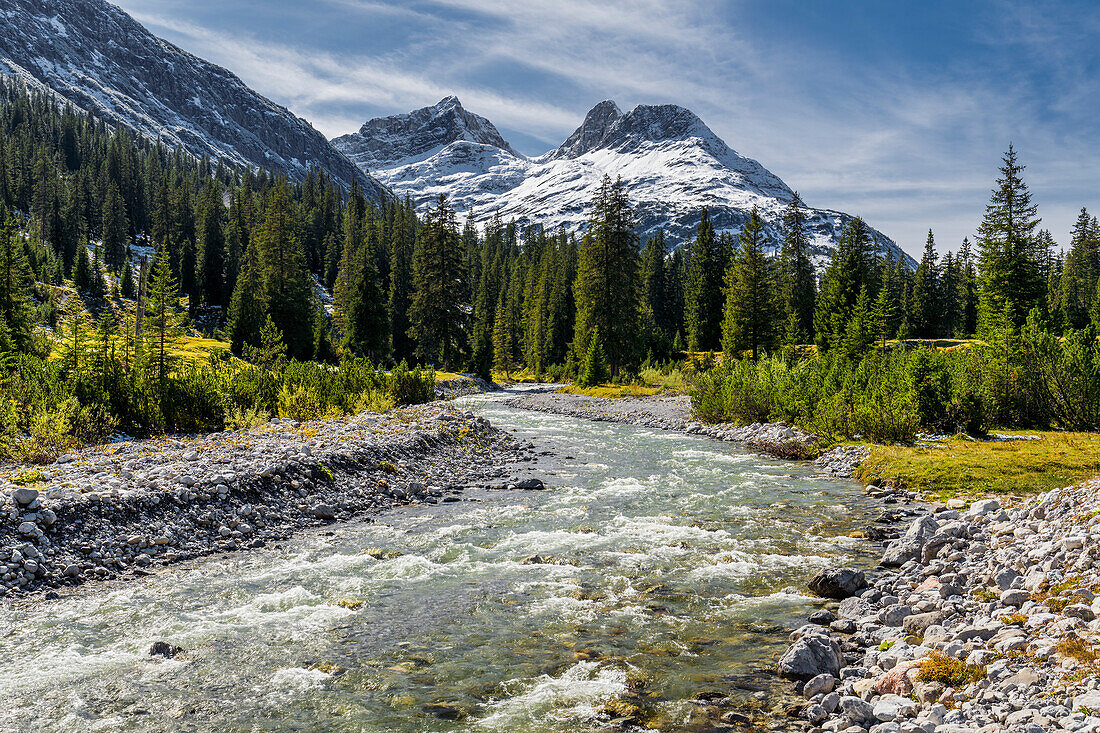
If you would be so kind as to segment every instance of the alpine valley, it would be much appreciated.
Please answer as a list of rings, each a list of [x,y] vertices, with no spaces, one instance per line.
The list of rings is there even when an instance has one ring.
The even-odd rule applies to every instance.
[[[498,212],[503,219],[577,231],[585,229],[589,203],[603,176],[621,177],[636,208],[642,239],[660,229],[674,245],[690,240],[705,206],[716,230],[738,234],[753,207],[757,207],[765,222],[765,236],[773,249],[781,239],[781,214],[796,195],[789,186],[758,162],[734,151],[691,111],[676,105],[640,105],[625,113],[612,101],[602,101],[590,110],[581,124],[559,147],[532,159],[516,151],[489,120],[465,109],[453,95],[430,107],[366,122],[359,131],[333,139],[335,147],[402,197],[408,196],[423,211],[445,193],[456,211],[482,226]],[[806,208],[807,226],[815,266],[820,270],[827,264],[841,233],[854,216],[827,209]],[[871,233],[881,254],[916,265],[890,238],[872,228]]]

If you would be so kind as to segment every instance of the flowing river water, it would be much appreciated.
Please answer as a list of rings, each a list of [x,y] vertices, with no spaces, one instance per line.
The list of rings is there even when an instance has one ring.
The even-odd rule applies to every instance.
[[[531,465],[528,475],[544,478],[548,490],[535,492],[467,490],[465,502],[393,510],[366,522],[347,523],[305,533],[279,547],[199,562],[121,585],[84,588],[59,600],[0,607],[0,731],[593,731],[644,725],[665,730],[706,731],[733,702],[749,707],[769,698],[771,655],[783,651],[786,631],[801,624],[816,602],[784,588],[800,587],[819,566],[866,561],[867,547],[846,536],[865,522],[870,505],[852,482],[824,478],[812,466],[771,460],[708,438],[513,409],[483,395],[465,401],[498,426],[557,455]],[[149,646],[162,639],[187,650],[172,660],[148,657]]]

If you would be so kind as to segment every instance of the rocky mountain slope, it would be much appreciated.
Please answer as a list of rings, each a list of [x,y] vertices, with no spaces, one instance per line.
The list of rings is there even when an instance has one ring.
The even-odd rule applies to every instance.
[[[301,177],[315,164],[346,185],[356,180],[375,199],[383,193],[383,187],[341,154],[307,122],[247,87],[242,81],[226,69],[204,61],[155,36],[120,9],[102,0],[4,0],[0,5],[0,72],[18,77],[34,88],[48,89],[82,109],[88,109],[151,138],[159,138],[172,147],[180,145],[196,155],[208,155],[231,164],[260,167]]]
[[[427,207],[445,192],[458,212],[482,225],[498,211],[508,219],[579,230],[584,227],[590,199],[604,174],[623,177],[639,217],[639,233],[644,237],[662,228],[674,244],[692,239],[702,208],[707,206],[717,229],[738,233],[753,206],[757,206],[768,224],[767,233],[773,245],[779,242],[781,213],[793,197],[793,190],[761,164],[732,150],[691,111],[675,105],[639,106],[624,114],[613,101],[602,101],[589,112],[580,126],[560,147],[532,159],[513,150],[489,121],[464,109],[456,97],[447,97],[435,105],[408,113],[369,121],[357,132],[334,139],[334,145],[401,196],[409,195],[421,207]],[[821,268],[834,250],[840,233],[853,217],[838,211],[807,208],[815,261]],[[875,230],[874,235],[881,250],[915,265],[890,238]]]

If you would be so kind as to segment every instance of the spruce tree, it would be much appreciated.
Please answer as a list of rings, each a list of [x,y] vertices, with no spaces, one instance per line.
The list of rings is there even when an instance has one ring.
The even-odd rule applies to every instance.
[[[211,180],[205,188],[202,196],[198,218],[197,275],[200,286],[202,304],[209,307],[222,307],[225,303],[224,289],[225,285],[225,244],[223,230],[223,220],[225,212],[219,187]]]
[[[594,387],[606,382],[611,378],[607,366],[601,337],[600,336],[598,327],[591,336],[589,346],[579,375],[578,382],[581,387]]]
[[[1041,277],[1035,228],[1039,223],[1036,206],[1032,203],[1030,191],[1021,176],[1024,167],[1017,162],[1015,149],[1010,145],[1000,169],[1001,173],[980,227],[978,240],[981,287],[978,309],[979,332],[987,335],[996,328],[1004,315],[1010,319],[1007,325],[1017,329],[1022,326],[1031,308],[1040,305],[1045,289],[1045,283]]]
[[[802,201],[796,191],[793,199],[784,211],[783,219],[784,233],[781,254],[781,300],[787,323],[784,339],[788,344],[812,342],[814,330],[813,322],[816,296],[816,279],[809,249],[809,239],[806,230],[806,217]]]
[[[608,365],[613,375],[635,362],[638,342],[636,329],[640,313],[639,278],[639,253],[633,212],[621,179],[613,181],[606,175],[593,201],[589,229],[581,243],[575,288],[576,312],[574,347],[577,354],[588,354],[590,336],[598,329],[603,340]]]
[[[257,246],[253,241],[246,248],[241,271],[231,298],[228,315],[228,330],[233,354],[242,355],[246,346],[258,346],[260,342],[260,332],[267,316],[264,303],[263,280],[260,262],[256,251]]]
[[[162,247],[156,254],[150,276],[145,302],[144,327],[143,335],[151,347],[147,352],[155,378],[159,393],[163,394],[172,362],[171,347],[182,332],[183,317],[179,310],[179,298],[177,284],[172,274],[168,249]]]
[[[722,282],[724,271],[719,264],[718,244],[708,211],[704,206],[694,240],[691,244],[684,289],[684,317],[688,351],[712,350],[718,346],[722,305]]]
[[[468,343],[467,332],[468,294],[463,253],[459,245],[459,236],[454,210],[449,206],[445,195],[441,195],[435,208],[428,212],[423,226],[418,233],[413,262],[413,289],[409,315],[409,335],[416,339],[416,355],[424,363],[434,363],[449,371],[463,361]]]
[[[837,345],[844,338],[861,292],[866,289],[870,299],[870,289],[873,285],[872,270],[874,263],[873,241],[866,225],[861,218],[854,218],[841,234],[836,252],[825,273],[821,290],[816,301],[814,320],[815,338],[819,348],[824,350]]]
[[[893,325],[896,314],[896,304],[888,288],[882,286],[871,308],[871,322],[874,336],[880,340],[882,351],[886,350],[886,341],[893,336],[897,329]]]
[[[910,323],[917,338],[928,339],[940,337],[940,322],[942,311],[942,305],[940,295],[940,273],[933,232],[929,229],[922,258],[914,277],[913,296]]]
[[[722,326],[722,346],[727,359],[735,359],[742,349],[751,349],[753,359],[758,358],[760,349],[770,349],[774,343],[776,333],[777,291],[772,264],[764,252],[763,222],[755,206],[739,235],[740,245],[726,274],[726,296]]]
[[[29,347],[31,335],[31,316],[29,302],[31,275],[24,250],[22,239],[17,233],[17,221],[9,217],[0,226],[0,324],[3,332],[0,341],[0,348],[12,348],[23,352]]]
[[[125,205],[119,192],[118,186],[112,181],[107,186],[101,217],[101,237],[104,250],[104,259],[109,270],[114,273],[119,272],[127,255],[129,223],[127,217]]]
[[[386,300],[377,266],[369,248],[363,247],[359,253],[359,263],[350,289],[344,341],[344,347],[356,355],[367,357],[377,364],[388,358],[390,346],[389,315],[386,309]]]
[[[1085,208],[1082,208],[1072,230],[1071,236],[1070,251],[1066,257],[1059,284],[1058,303],[1068,327],[1076,329],[1082,328],[1090,322],[1090,317],[1097,279],[1100,278],[1100,242],[1095,235],[1092,225],[1092,219]]]
[[[313,327],[314,298],[312,281],[306,268],[304,252],[299,238],[287,182],[283,178],[276,186],[262,222],[256,232],[255,237],[263,281],[262,291],[266,313],[281,332],[290,358],[305,359],[310,357],[314,340]]]

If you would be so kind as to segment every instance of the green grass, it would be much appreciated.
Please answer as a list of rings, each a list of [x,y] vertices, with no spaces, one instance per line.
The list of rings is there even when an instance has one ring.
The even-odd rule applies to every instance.
[[[856,477],[867,483],[883,483],[899,487],[921,490],[941,500],[957,496],[1010,495],[1026,496],[1070,485],[1100,474],[1100,433],[1032,432],[1040,439],[1003,442],[976,442],[954,437],[939,446],[892,446],[868,445],[871,455],[859,468]]]
[[[558,390],[562,393],[585,395],[602,398],[610,399],[628,397],[640,397],[651,396],[662,393],[665,388],[630,384],[628,385],[602,385],[586,388],[575,385],[569,385]]]

